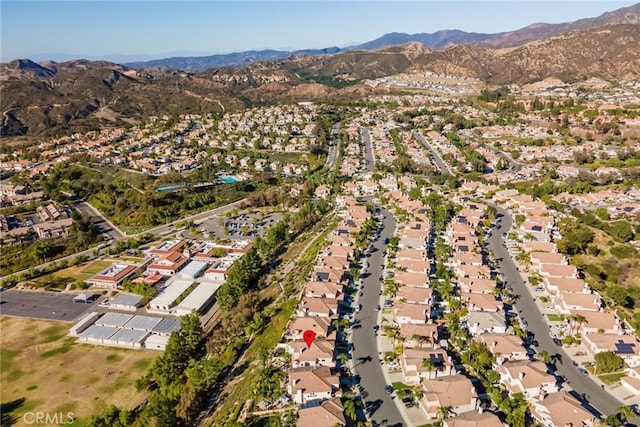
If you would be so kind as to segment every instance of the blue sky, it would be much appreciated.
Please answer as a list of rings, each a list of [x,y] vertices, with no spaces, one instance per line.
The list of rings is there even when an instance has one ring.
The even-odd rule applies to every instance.
[[[300,0],[286,2],[269,0],[257,1],[91,1],[12,1],[0,0],[0,55],[3,61],[26,57],[33,58],[40,54],[66,54],[94,59],[116,55],[127,55],[144,59],[173,55],[223,53],[256,49],[295,49],[337,46],[343,47],[371,40],[389,32],[418,33],[449,29],[489,33],[514,30],[536,22],[558,23],[589,17],[634,4],[628,1],[479,1],[321,1]]]

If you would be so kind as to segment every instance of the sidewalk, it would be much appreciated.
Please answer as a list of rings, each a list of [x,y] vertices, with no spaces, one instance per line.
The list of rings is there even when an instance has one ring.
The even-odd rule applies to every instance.
[[[517,267],[521,277],[526,286],[530,298],[535,298],[535,303],[543,317],[545,322],[549,327],[549,331],[556,333],[559,337],[566,329],[567,322],[563,321],[550,320],[548,315],[561,315],[554,309],[555,305],[551,302],[543,303],[540,298],[545,296],[552,298],[544,291],[537,291],[529,284],[527,267],[516,260],[516,256],[520,251],[517,244],[509,241],[507,244],[508,251]],[[598,376],[589,373],[590,380],[591,379],[615,398],[627,405],[637,404],[640,400],[640,397],[633,394],[627,389],[619,383],[609,385],[600,380]],[[588,349],[584,343],[580,343],[582,344],[569,346],[563,345],[564,351],[571,356],[571,361],[578,364],[576,368],[585,368],[583,362],[593,362],[593,357],[589,355]],[[569,390],[573,389],[567,384],[563,384],[563,388]],[[513,228],[508,232],[514,232]]]
[[[429,419],[420,404],[408,409],[402,402],[401,399],[396,396],[393,400],[402,416],[403,420],[407,426],[419,426],[432,423],[434,421]],[[378,358],[383,360],[385,352],[394,350],[393,340],[383,335],[381,328],[376,336],[377,346],[379,351]],[[391,385],[395,382],[404,382],[404,376],[401,371],[389,373],[386,363],[381,366],[383,373],[386,383]],[[378,315],[378,325],[382,317],[382,309]],[[381,297],[381,305],[385,298]]]

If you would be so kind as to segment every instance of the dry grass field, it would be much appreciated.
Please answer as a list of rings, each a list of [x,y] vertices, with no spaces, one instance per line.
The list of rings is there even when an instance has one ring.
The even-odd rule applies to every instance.
[[[159,352],[123,349],[75,343],[75,339],[67,336],[69,325],[58,322],[5,317],[0,319],[0,399],[3,404],[25,399],[11,414],[16,426],[27,425],[22,418],[26,412],[73,412],[78,420],[72,424],[80,427],[92,414],[99,413],[112,404],[125,409],[132,409],[144,399],[144,394],[135,390],[135,381],[144,374]]]

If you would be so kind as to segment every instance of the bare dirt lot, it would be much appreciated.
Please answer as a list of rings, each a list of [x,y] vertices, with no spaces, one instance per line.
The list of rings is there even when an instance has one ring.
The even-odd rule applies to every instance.
[[[91,415],[100,413],[112,404],[125,409],[132,409],[144,399],[144,394],[136,391],[134,386],[136,379],[142,376],[160,352],[134,350],[104,347],[74,343],[75,339],[67,336],[69,323],[9,317],[1,317],[0,322],[0,381],[2,385],[0,397],[3,406],[9,402],[14,402],[11,418],[16,426],[27,425],[23,416],[28,412],[73,413],[78,420],[71,425],[83,425]]]

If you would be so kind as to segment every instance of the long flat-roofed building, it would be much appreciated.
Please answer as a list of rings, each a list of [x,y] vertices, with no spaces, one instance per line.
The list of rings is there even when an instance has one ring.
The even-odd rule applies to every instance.
[[[115,289],[119,288],[126,279],[132,276],[137,268],[135,265],[116,263],[111,265],[87,280],[85,282],[91,285],[99,287]]]
[[[193,290],[179,305],[174,308],[174,313],[179,316],[187,315],[195,310],[197,312],[201,314],[211,303],[215,298],[216,293],[222,284],[201,283],[198,287]]]
[[[175,280],[160,294],[149,303],[149,311],[164,313],[169,313],[175,305],[175,301],[194,283],[190,280]]]

